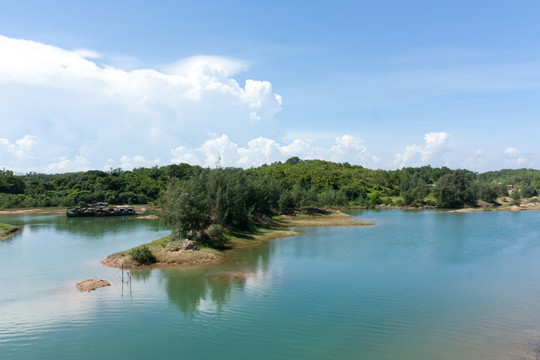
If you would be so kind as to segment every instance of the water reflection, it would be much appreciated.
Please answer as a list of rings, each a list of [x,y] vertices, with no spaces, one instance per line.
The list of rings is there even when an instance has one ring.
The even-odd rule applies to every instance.
[[[105,217],[83,218],[69,218],[62,214],[41,214],[37,215],[6,215],[0,216],[0,222],[21,226],[22,225],[26,226],[47,228],[51,231],[62,233],[63,232],[80,235],[84,238],[89,238],[100,237],[111,234],[123,234],[137,232],[144,221],[144,227],[158,230],[162,230],[164,226],[164,222],[160,220],[154,220],[138,219],[135,217]]]
[[[152,272],[152,269],[136,269],[138,270],[129,271],[128,275],[131,275],[132,278],[138,281],[140,281],[145,282],[149,280]]]
[[[172,270],[163,271],[166,281],[165,286],[168,296],[170,302],[178,307],[188,317],[193,318],[198,311],[203,302],[210,300],[215,306],[218,313],[221,312],[224,306],[230,299],[233,285],[241,289],[245,286],[245,277],[237,277],[234,281],[226,275],[210,275],[204,271],[196,272],[180,272]]]
[[[267,244],[244,249],[238,249],[229,254],[227,260],[222,264],[201,267],[197,269],[181,269],[169,268],[161,269],[161,276],[165,281],[165,288],[170,302],[176,306],[188,317],[193,319],[195,315],[201,311],[212,311],[220,314],[226,305],[230,303],[234,292],[245,292],[248,288],[252,289],[271,286],[271,278],[270,273],[271,263],[275,248]]]

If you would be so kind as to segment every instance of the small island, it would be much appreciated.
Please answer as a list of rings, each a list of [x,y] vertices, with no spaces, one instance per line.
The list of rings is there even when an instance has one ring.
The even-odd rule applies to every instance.
[[[20,229],[20,227],[7,224],[4,224],[0,223],[0,240],[1,240],[5,239],[14,234]]]

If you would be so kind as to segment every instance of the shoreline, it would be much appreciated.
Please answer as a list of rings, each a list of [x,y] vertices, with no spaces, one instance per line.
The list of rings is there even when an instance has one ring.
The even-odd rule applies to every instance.
[[[385,205],[381,204],[374,206],[345,206],[333,208],[329,211],[354,210],[383,210],[387,209],[410,210],[436,210],[452,212],[471,212],[494,211],[517,211],[540,210],[540,196],[524,199],[524,202],[518,205],[512,203],[511,199],[507,197],[497,199],[497,205],[480,201],[478,206],[474,207],[466,207],[459,209],[439,208],[431,205],[421,206],[407,206]],[[68,208],[63,207],[42,208],[21,208],[0,210],[0,215],[38,214],[64,214]],[[121,204],[113,206],[134,207],[138,219],[155,219],[158,217],[152,213],[155,211],[160,211],[160,207],[153,205],[131,205]],[[149,211],[151,211],[151,215],[142,215]],[[537,199],[537,202],[529,201],[532,199]]]
[[[33,214],[65,214],[69,207],[52,207],[48,208],[21,208],[0,210],[0,215],[10,215]],[[158,207],[151,205],[129,205],[122,204],[118,205],[113,206],[126,207],[130,206],[134,208],[136,212],[136,215],[140,215],[150,210],[156,210]]]
[[[203,247],[198,250],[176,250],[182,241],[177,240],[171,241],[172,234],[134,248],[148,247],[156,258],[157,262],[151,265],[135,265],[128,254],[131,249],[118,252],[110,255],[100,261],[102,265],[115,268],[127,267],[142,268],[165,266],[190,266],[217,263],[222,262],[230,250],[258,245],[274,239],[300,235],[300,232],[287,229],[296,226],[367,226],[375,224],[359,220],[338,210],[334,210],[324,214],[279,215],[271,226],[258,228],[252,232],[237,233],[229,239],[229,248],[222,250]]]

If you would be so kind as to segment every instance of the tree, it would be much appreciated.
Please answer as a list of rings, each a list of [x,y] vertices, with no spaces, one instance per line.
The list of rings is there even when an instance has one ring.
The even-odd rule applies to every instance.
[[[478,194],[479,199],[486,201],[486,202],[495,203],[498,196],[499,187],[497,184],[493,183],[480,183],[478,186],[479,189]]]
[[[6,170],[0,170],[0,193],[19,194],[23,194],[25,190],[25,185],[23,181],[20,177],[14,175],[12,171]]]
[[[520,205],[521,201],[521,195],[518,189],[516,188],[515,188],[512,190],[511,197],[513,200],[513,204],[516,205]]]
[[[404,171],[401,176],[400,183],[400,195],[403,199],[403,205],[422,205],[424,198],[428,195],[429,191],[425,181],[420,178],[416,173],[412,174],[410,172]]]
[[[215,222],[225,228],[234,229],[247,229],[251,225],[252,219],[252,212],[255,205],[247,202],[250,185],[241,169],[235,169],[230,168],[226,169],[215,169],[209,173],[208,194]]]
[[[521,189],[521,195],[526,198],[529,198],[537,195],[538,194],[534,186],[529,183],[529,184],[524,185]]]
[[[182,183],[178,181],[173,181],[169,184],[164,201],[165,217],[167,222],[173,229],[177,236],[184,237],[191,237],[200,243],[207,243],[208,239],[207,231],[212,223],[209,204],[205,187],[205,179],[204,174],[200,174],[198,177],[194,177]]]
[[[295,156],[293,157],[292,157],[286,160],[286,164],[297,164],[302,163],[302,161],[299,157]]]
[[[437,206],[445,208],[458,208],[467,205],[475,205],[476,198],[475,189],[472,185],[475,175],[473,172],[466,170],[456,170],[441,177],[437,182],[433,190],[433,194],[437,202]]]

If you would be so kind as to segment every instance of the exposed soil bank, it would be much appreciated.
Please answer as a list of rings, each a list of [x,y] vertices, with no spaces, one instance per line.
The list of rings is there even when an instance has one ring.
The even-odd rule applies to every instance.
[[[284,215],[275,218],[271,224],[246,233],[237,233],[229,239],[230,249],[256,245],[273,239],[297,235],[300,233],[286,229],[295,226],[358,226],[373,225],[373,223],[358,220],[340,211],[329,211],[325,210],[317,213]],[[171,241],[171,235],[140,246],[147,246],[158,261],[153,265],[199,265],[219,262],[223,260],[224,252],[209,248],[202,248],[198,250],[178,250],[178,246],[174,246],[178,241]],[[120,252],[110,255],[100,263],[110,267],[142,267],[137,264],[133,264],[128,254],[130,250]]]

